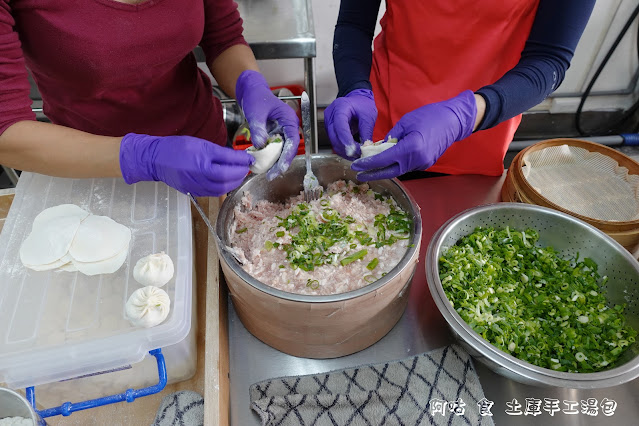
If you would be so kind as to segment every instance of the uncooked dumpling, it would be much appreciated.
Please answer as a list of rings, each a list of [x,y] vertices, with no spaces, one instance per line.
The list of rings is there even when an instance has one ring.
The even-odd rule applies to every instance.
[[[245,150],[255,158],[255,162],[249,169],[254,173],[259,174],[267,172],[278,160],[281,154],[283,147],[283,142],[281,136],[277,135],[269,139],[266,146],[259,150],[252,146]]]
[[[382,140],[373,143],[372,141],[367,141],[360,147],[361,151],[361,158],[369,157],[380,153],[396,145],[397,139],[393,138],[389,138],[388,141]]]
[[[78,229],[69,251],[74,260],[86,263],[102,261],[114,257],[128,246],[131,238],[131,232],[129,228],[116,222],[112,219],[106,216],[99,216],[91,215],[84,220]]]
[[[170,299],[167,293],[163,290],[154,286],[147,286],[137,290],[131,295],[126,303],[125,310],[128,320],[135,326],[147,327],[152,327],[161,323],[167,318],[170,310]]]
[[[161,253],[151,254],[138,260],[133,271],[133,275],[136,281],[145,286],[151,286],[162,287],[174,276],[174,266],[170,256],[161,251]]]
[[[71,268],[62,270],[73,271],[73,268],[88,276],[111,273],[115,272],[120,268],[127,258],[129,246],[128,243],[119,253],[112,257],[101,261],[91,262],[81,262],[73,259]]]

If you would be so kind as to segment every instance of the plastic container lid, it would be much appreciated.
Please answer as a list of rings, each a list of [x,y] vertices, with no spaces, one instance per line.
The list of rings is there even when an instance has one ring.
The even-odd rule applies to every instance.
[[[141,361],[149,350],[173,345],[185,338],[191,327],[193,255],[191,213],[187,197],[162,183],[146,182],[128,185],[121,179],[65,179],[24,172],[16,186],[16,194],[0,238],[0,381],[14,388],[43,384],[120,367]],[[37,272],[24,267],[19,258],[20,245],[30,231],[35,216],[46,208],[65,203],[75,204],[94,214],[108,216],[131,229],[132,235],[128,258],[120,269],[112,274],[86,276],[78,272],[51,271]],[[163,288],[171,298],[171,312],[164,322],[152,328],[134,328],[126,318],[124,308],[129,295],[142,286],[133,279],[133,267],[139,258],[160,251],[167,253],[175,264],[175,275]]]

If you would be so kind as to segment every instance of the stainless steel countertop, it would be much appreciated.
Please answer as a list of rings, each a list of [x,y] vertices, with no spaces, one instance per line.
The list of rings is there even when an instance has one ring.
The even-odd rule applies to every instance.
[[[430,295],[425,278],[424,265],[421,261],[412,284],[409,303],[405,313],[396,326],[376,344],[356,354],[335,359],[321,360],[300,358],[287,355],[264,344],[250,334],[242,325],[229,300],[230,399],[231,424],[245,426],[260,424],[258,417],[250,408],[249,387],[255,382],[282,376],[313,374],[365,364],[382,362],[409,357],[453,343],[450,331]],[[565,425],[639,425],[639,379],[617,387],[593,390],[577,390],[561,388],[543,388],[520,384],[496,374],[475,361],[476,367],[486,398],[494,403],[491,409],[495,423],[499,425]],[[420,205],[423,221],[422,260],[432,234],[452,216],[470,207],[499,201],[499,194],[504,177],[464,176],[447,176],[435,178],[407,181],[403,183]],[[540,415],[508,415],[506,403],[516,399],[522,413],[526,407],[526,398],[541,400],[542,406],[545,397],[557,399],[561,410],[569,410],[564,401],[574,401],[578,404],[591,398],[596,398],[599,405],[606,398],[617,403],[613,416],[605,416],[600,406],[596,416],[582,414],[580,405],[576,406],[579,414],[570,414],[560,411],[552,416],[542,409]],[[478,407],[466,407],[469,411]]]

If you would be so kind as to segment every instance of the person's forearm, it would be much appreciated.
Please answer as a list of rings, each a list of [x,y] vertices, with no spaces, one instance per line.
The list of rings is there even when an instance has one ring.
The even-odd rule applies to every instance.
[[[473,131],[476,131],[483,119],[485,114],[486,108],[486,102],[484,98],[480,95],[478,94],[474,94],[475,101],[476,103],[477,113],[473,129]]]
[[[208,64],[210,70],[213,76],[222,90],[228,95],[235,98],[235,86],[237,79],[242,72],[246,70],[252,70],[259,71],[257,62],[250,47],[239,44],[231,47],[220,54],[212,63]]]
[[[10,126],[0,136],[0,164],[24,171],[31,171],[53,176],[75,178],[104,177],[121,177],[119,162],[119,150],[121,138],[94,135],[73,129],[48,123],[33,121],[20,121]]]

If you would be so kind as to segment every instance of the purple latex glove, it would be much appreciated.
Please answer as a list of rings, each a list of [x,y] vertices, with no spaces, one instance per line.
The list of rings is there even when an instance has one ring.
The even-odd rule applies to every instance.
[[[272,180],[286,171],[297,153],[300,140],[299,133],[299,120],[293,109],[274,95],[262,74],[252,70],[245,70],[238,78],[236,85],[236,97],[248,123],[251,136],[251,142],[258,149],[264,148],[268,136],[277,133],[283,134],[284,145],[278,161],[266,174],[267,180]]]
[[[334,151],[342,157],[352,161],[361,156],[360,144],[354,140],[353,134],[358,132],[360,141],[372,140],[374,126],[377,118],[377,109],[372,91],[367,89],[357,89],[350,92],[345,96],[336,99],[325,109],[325,126]]]
[[[188,136],[174,136],[160,137],[130,133],[122,138],[119,155],[121,172],[126,183],[131,184],[141,181],[161,181],[183,193],[190,193],[195,196],[220,196],[238,187],[242,182],[254,161],[252,156],[244,151],[223,147],[202,139]]]
[[[448,100],[423,106],[404,115],[388,133],[385,139],[393,137],[399,140],[396,145],[376,155],[354,161],[351,166],[352,170],[357,171],[357,180],[364,181],[393,178],[411,171],[426,169],[433,165],[451,144],[467,137],[472,133],[477,113],[476,102],[472,91],[466,90],[457,96]]]

